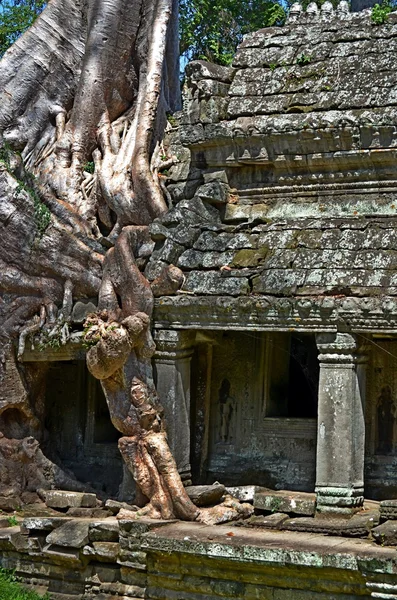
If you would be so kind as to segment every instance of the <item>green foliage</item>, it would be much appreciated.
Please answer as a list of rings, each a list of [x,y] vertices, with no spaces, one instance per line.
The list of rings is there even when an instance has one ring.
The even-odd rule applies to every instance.
[[[40,238],[42,237],[47,228],[50,223],[51,217],[51,213],[47,206],[43,203],[34,188],[33,188],[23,181],[18,180],[18,185],[15,191],[15,194],[19,194],[22,190],[23,191],[30,195],[33,200],[34,206],[34,219],[36,224],[37,232],[37,237]]]
[[[18,521],[15,515],[12,515],[7,518],[9,525],[13,527],[18,525]]]
[[[93,174],[95,171],[95,165],[93,161],[87,161],[83,167],[83,170],[91,174]]]
[[[298,56],[296,61],[298,65],[302,66],[310,63],[312,59],[311,56],[310,56],[303,53],[302,54]]]
[[[8,143],[4,143],[2,148],[0,148],[0,163],[4,164],[7,170],[11,169],[10,168],[10,162],[12,154],[12,150]]]
[[[201,59],[225,65],[231,64],[238,43],[240,43],[244,34],[264,27],[283,24],[286,15],[282,3],[276,0],[234,0],[180,0],[180,42],[181,54],[187,60]]]
[[[375,4],[372,9],[371,15],[371,19],[374,24],[379,25],[384,24],[388,19],[389,14],[393,9],[392,3],[388,0],[383,0],[382,4]]]
[[[14,42],[33,22],[43,9],[47,0],[1,0],[0,17],[0,58],[5,52]]]
[[[0,600],[50,600],[50,596],[47,594],[43,597],[32,591],[26,589],[21,586],[13,572],[0,568]]]

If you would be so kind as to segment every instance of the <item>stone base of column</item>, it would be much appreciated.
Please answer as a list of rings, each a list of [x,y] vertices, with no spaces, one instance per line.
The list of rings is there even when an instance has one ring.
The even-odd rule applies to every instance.
[[[362,487],[358,488],[334,487],[322,486],[316,486],[315,490],[317,495],[316,504],[316,511],[319,513],[329,513],[350,515],[360,510],[363,505],[364,499],[364,490]]]

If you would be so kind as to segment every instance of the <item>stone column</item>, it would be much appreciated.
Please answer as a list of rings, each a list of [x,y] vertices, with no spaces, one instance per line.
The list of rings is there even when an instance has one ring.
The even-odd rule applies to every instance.
[[[187,330],[156,330],[154,338],[156,343],[156,352],[154,356],[154,365],[159,397],[164,409],[169,444],[183,481],[191,479],[190,453],[190,363],[193,352],[193,346],[195,338],[195,333]]]
[[[324,512],[351,513],[363,504],[364,482],[364,459],[365,437],[364,403],[365,399],[365,356],[360,353],[355,336],[345,333],[317,334],[316,338],[319,354],[320,369],[318,406],[318,424],[316,477],[317,511]]]

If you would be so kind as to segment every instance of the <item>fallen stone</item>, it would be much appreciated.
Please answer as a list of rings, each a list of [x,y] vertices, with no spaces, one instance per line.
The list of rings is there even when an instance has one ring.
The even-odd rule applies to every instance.
[[[106,518],[114,514],[109,510],[98,508],[76,508],[69,508],[66,513],[68,516],[80,518]]]
[[[89,528],[89,538],[90,542],[118,542],[119,538],[119,522],[115,519],[108,519],[104,521],[99,521],[90,523]]]
[[[112,514],[116,514],[122,509],[128,510],[131,511],[137,511],[138,507],[129,504],[124,502],[119,502],[115,500],[109,499],[105,502],[105,508],[112,512]]]
[[[253,502],[256,486],[252,485],[248,485],[244,486],[240,486],[226,487],[225,489],[227,493],[236,498],[242,502]]]
[[[337,517],[316,516],[315,518],[307,517],[303,517],[285,520],[282,525],[282,529],[290,531],[299,531],[313,533],[319,533],[327,535],[350,537],[360,537],[367,536],[370,530],[379,523],[379,513],[376,511],[365,511],[365,513],[358,513],[349,518]]]
[[[316,498],[315,493],[295,492],[280,490],[282,491],[264,490],[263,489],[255,492],[254,499],[254,507],[258,509],[265,510],[271,512],[279,512],[297,514],[307,516],[314,516],[316,505]]]
[[[0,495],[0,510],[7,512],[14,512],[14,511],[19,509],[21,505],[21,501],[20,498],[16,497],[1,497]]]
[[[120,546],[118,543],[110,542],[95,542],[90,546],[85,546],[83,550],[83,555],[93,557],[97,560],[103,562],[116,563],[120,550]]]
[[[89,521],[69,521],[69,522],[56,529],[49,534],[46,539],[47,544],[52,545],[78,549],[81,548],[87,544],[89,540]]]
[[[24,519],[22,523],[21,530],[29,532],[33,530],[34,531],[48,531],[50,532],[60,527],[71,520],[71,519],[67,517],[57,516],[56,517],[50,516],[41,517],[28,517]]]
[[[53,563],[70,568],[75,567],[81,568],[81,557],[79,549],[65,548],[61,546],[48,544],[43,548],[42,552],[44,556],[50,559]]]
[[[188,486],[185,489],[189,497],[196,506],[201,507],[214,505],[219,503],[225,492],[225,486],[221,484],[216,484],[210,485]]]
[[[19,527],[15,526],[11,527],[7,527],[3,529],[0,529],[0,550],[12,550],[13,548],[12,541],[11,543],[12,536],[20,532],[20,531]]]
[[[269,529],[277,529],[281,528],[282,524],[288,519],[288,515],[281,513],[276,513],[269,515],[254,515],[249,518],[238,523],[236,525],[247,527],[255,527]]]
[[[49,490],[46,494],[46,505],[52,508],[65,509],[74,507],[79,508],[95,508],[97,504],[97,498],[95,494],[82,492],[78,492],[59,490]]]
[[[392,499],[390,500],[385,500],[380,502],[380,516],[381,520],[397,520],[397,499]]]
[[[393,520],[389,520],[372,529],[371,533],[373,538],[377,544],[382,545],[397,546],[397,521]]]

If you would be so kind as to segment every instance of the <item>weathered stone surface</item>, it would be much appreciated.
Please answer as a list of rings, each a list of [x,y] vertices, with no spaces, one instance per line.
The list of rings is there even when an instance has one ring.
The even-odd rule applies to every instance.
[[[282,525],[282,529],[293,531],[297,531],[317,533],[321,533],[327,535],[331,535],[351,537],[365,537],[379,522],[379,513],[376,511],[366,511],[363,513],[359,513],[349,518],[339,518],[335,516],[329,517],[324,517],[320,516],[315,518],[303,517],[291,519],[287,519]]]
[[[57,528],[72,520],[72,518],[64,516],[46,516],[42,517],[38,516],[36,517],[28,517],[24,519],[22,525],[22,529],[26,531],[52,531]]]
[[[50,490],[46,492],[46,504],[48,507],[61,509],[72,508],[95,508],[97,501],[96,495],[91,493],[75,492],[60,490]]]
[[[218,504],[221,500],[225,492],[225,487],[221,484],[215,484],[211,485],[188,486],[185,488],[188,495],[195,505],[200,507],[213,505]]]
[[[119,536],[119,522],[115,519],[107,519],[103,521],[98,521],[90,523],[89,528],[89,538],[90,542],[118,542]]]
[[[47,536],[46,540],[47,544],[77,549],[81,548],[89,542],[89,521],[85,520],[78,520],[76,521],[69,521],[53,531]]]
[[[260,491],[256,491],[254,497],[254,506],[255,508],[272,512],[281,512],[312,516],[315,514],[316,500],[315,494],[311,493],[283,491],[263,490],[262,488]]]
[[[116,562],[119,554],[120,548],[119,544],[114,542],[100,541],[96,542],[93,542],[92,546],[85,546],[82,553],[86,556],[89,556],[103,562],[114,563]]]
[[[371,533],[373,538],[377,544],[383,545],[397,546],[397,521],[393,520],[389,520],[376,527],[372,529]]]
[[[246,485],[244,486],[226,486],[226,493],[237,499],[242,502],[253,502],[256,489],[257,486],[253,485]]]
[[[246,527],[255,527],[269,529],[280,529],[285,521],[288,519],[288,515],[283,513],[272,513],[274,514],[264,516],[258,515],[254,515],[247,519],[243,521],[241,521],[240,525]]]
[[[380,502],[380,518],[383,520],[397,520],[397,499],[392,499],[390,500],[385,500]]]
[[[0,510],[7,512],[14,512],[14,511],[19,509],[21,505],[21,500],[17,497],[0,497]]]
[[[130,510],[131,511],[138,510],[138,507],[136,507],[125,502],[119,502],[115,500],[109,499],[105,501],[105,508],[111,511],[113,513],[111,514],[116,514],[122,509]]]
[[[73,507],[66,510],[66,515],[71,517],[88,518],[106,518],[112,515],[112,511],[104,509],[98,508],[89,508]]]
[[[84,303],[79,301],[74,304],[72,314],[72,321],[75,323],[83,323],[88,315],[97,311],[97,306],[91,302]]]

